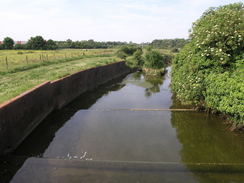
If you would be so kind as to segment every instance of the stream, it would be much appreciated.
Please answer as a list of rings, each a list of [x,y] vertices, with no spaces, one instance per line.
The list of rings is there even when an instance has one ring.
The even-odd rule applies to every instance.
[[[218,183],[244,183],[244,134],[231,132],[228,130],[228,126],[220,116],[193,111],[154,110],[158,109],[188,109],[192,106],[182,106],[173,96],[170,86],[170,66],[165,75],[161,77],[146,76],[140,72],[132,73],[123,78],[118,79],[81,96],[60,111],[56,111],[47,117],[19,147],[11,156],[5,159],[18,164],[8,174],[10,182],[95,182],[121,182],[126,183],[157,182]],[[83,162],[87,163],[85,168]]]

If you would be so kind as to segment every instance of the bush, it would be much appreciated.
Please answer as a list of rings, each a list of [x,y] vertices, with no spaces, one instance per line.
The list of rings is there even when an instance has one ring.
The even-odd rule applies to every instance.
[[[125,45],[121,47],[117,52],[117,56],[120,58],[124,59],[129,56],[132,56],[134,53],[135,52],[139,49],[140,49],[139,47],[132,45]]]
[[[159,69],[163,68],[165,64],[165,60],[163,56],[160,52],[153,50],[149,51],[145,54],[145,59],[143,67],[154,69]]]
[[[244,75],[239,72],[234,74],[228,73],[230,72],[226,72],[224,73],[214,74],[210,74],[206,79],[206,83],[208,87],[207,87],[205,95],[206,106],[210,108],[212,108],[224,113],[227,114],[231,115],[234,120],[239,122],[244,121],[244,112],[243,114],[244,108],[243,102],[244,100],[244,88],[243,81]],[[242,73],[244,73],[244,70],[242,70]]]
[[[124,45],[126,46],[122,46],[120,49],[120,51],[124,52],[125,54],[129,56],[134,54],[134,52],[136,52],[138,48],[137,46],[131,45]]]
[[[142,67],[144,63],[143,56],[142,58],[143,52],[141,48],[138,48],[133,54],[133,56],[129,57],[128,58],[126,62],[128,63],[126,64],[132,68],[142,68]]]
[[[128,55],[123,51],[122,50],[118,50],[116,54],[118,57],[124,60],[125,60]]]
[[[14,47],[15,50],[22,50],[26,49],[26,45],[20,44],[15,44]]]
[[[133,45],[124,45],[126,46],[122,46],[116,53],[118,57],[126,61],[126,63],[129,67],[134,68],[140,68],[143,64],[143,60],[142,56],[143,52],[141,48]]]
[[[219,111],[229,115],[237,122],[244,123],[242,111],[243,111],[244,96],[243,89],[244,88],[243,77],[244,58],[243,52],[244,48],[244,39],[243,25],[244,7],[243,3],[235,3],[229,5],[208,9],[202,16],[202,17],[193,24],[192,31],[189,42],[173,60],[172,83],[173,92],[176,92],[178,98],[185,103],[190,103]]]

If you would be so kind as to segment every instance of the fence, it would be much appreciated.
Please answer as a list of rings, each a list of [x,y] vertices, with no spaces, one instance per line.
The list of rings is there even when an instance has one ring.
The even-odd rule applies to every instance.
[[[113,53],[113,51],[111,50],[62,50],[58,51],[45,51],[47,52],[41,51],[2,51],[3,53],[2,55],[0,51],[0,73],[10,72],[15,70],[19,68],[27,67],[32,65],[41,64],[44,62],[49,62],[66,60],[79,59],[79,58],[92,56],[99,55],[104,55]]]

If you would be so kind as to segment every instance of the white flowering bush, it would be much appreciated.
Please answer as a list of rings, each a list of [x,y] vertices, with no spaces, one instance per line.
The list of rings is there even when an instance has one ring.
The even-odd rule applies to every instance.
[[[243,115],[244,97],[244,85],[243,78],[244,58],[244,4],[242,3],[236,3],[228,5],[209,9],[202,16],[202,17],[193,24],[190,36],[190,41],[173,60],[172,87],[178,98],[183,102],[190,103],[219,111],[227,114],[237,121],[235,122],[244,123]]]

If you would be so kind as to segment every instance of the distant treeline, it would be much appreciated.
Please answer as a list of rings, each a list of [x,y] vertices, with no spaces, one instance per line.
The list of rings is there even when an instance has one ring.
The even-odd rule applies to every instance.
[[[151,42],[153,43],[149,44],[154,48],[167,49],[169,49],[173,51],[177,51],[185,45],[188,41],[188,39],[181,39],[175,38],[177,39],[157,39]]]
[[[110,41],[106,42],[98,42],[91,39],[92,40],[77,41],[73,41],[69,39],[66,41],[57,41],[56,43],[59,49],[69,48],[78,49],[100,49],[113,48],[119,46],[125,45],[128,43],[126,42],[115,42]]]
[[[26,44],[21,44],[17,42],[17,44],[16,45],[13,39],[9,37],[4,38],[3,42],[0,45],[0,49],[23,49],[42,50],[47,50],[64,49],[68,48],[77,49],[101,49],[112,48],[120,46],[130,44],[126,42],[113,41],[103,42],[99,42],[92,40],[77,41],[73,41],[69,39],[65,41],[54,41],[50,39],[49,40],[45,40],[42,36],[35,36],[37,37],[32,37],[28,40]]]
[[[155,40],[151,43],[148,43],[138,44],[130,42],[131,43],[116,41],[100,42],[92,40],[93,39],[81,41],[73,41],[69,39],[65,41],[55,41],[51,39],[47,40],[46,40],[41,36],[37,36],[35,37],[31,37],[25,44],[15,43],[13,39],[9,37],[4,38],[3,42],[0,45],[0,49],[24,49],[43,50],[47,50],[64,49],[68,48],[77,49],[102,49],[120,47],[124,45],[148,46],[150,46],[153,48],[156,48],[169,49],[176,52],[185,45],[188,41],[189,40],[181,39],[169,39]]]
[[[15,44],[14,40],[12,38],[8,37],[4,38],[3,42],[0,45],[0,49],[13,49],[18,50],[22,49],[23,50],[27,49],[38,50],[53,50],[58,49],[56,42],[50,39],[48,40],[43,40],[45,39],[41,36],[35,36],[37,37],[32,37],[28,40],[26,44],[21,44],[19,43]]]

